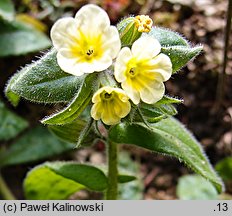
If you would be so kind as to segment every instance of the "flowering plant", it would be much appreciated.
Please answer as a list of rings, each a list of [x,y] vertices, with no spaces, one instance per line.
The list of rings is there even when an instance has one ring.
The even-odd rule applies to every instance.
[[[120,143],[135,145],[149,150],[178,158],[199,174],[209,180],[220,193],[223,187],[219,178],[212,168],[200,145],[184,127],[180,122],[171,117],[177,113],[173,104],[181,104],[182,100],[165,95],[165,82],[182,67],[201,52],[202,46],[191,47],[187,41],[178,34],[167,29],[152,26],[153,22],[148,16],[142,15],[123,19],[116,27],[111,25],[107,13],[98,6],[89,4],[84,6],[79,10],[74,18],[61,18],[53,26],[51,30],[51,37],[54,48],[37,61],[25,67],[11,78],[6,88],[6,95],[13,105],[17,105],[21,97],[33,102],[49,104],[64,103],[64,108],[50,116],[44,118],[40,121],[49,127],[50,131],[63,140],[74,143],[77,147],[89,145],[96,139],[104,140],[108,153],[108,171],[106,176],[104,169],[89,164],[85,165],[73,162],[54,162],[46,163],[30,171],[25,180],[24,186],[27,199],[33,199],[44,198],[38,185],[41,181],[41,175],[50,175],[49,182],[62,182],[64,192],[62,196],[57,192],[56,196],[51,198],[59,199],[66,198],[73,193],[84,188],[91,190],[105,192],[105,199],[117,199],[118,183],[124,183],[134,180],[136,176],[119,173],[117,164],[118,147]]]

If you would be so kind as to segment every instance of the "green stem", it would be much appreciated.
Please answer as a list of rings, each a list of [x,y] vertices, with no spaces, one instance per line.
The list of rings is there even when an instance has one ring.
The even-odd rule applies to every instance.
[[[109,185],[106,194],[106,199],[109,200],[117,200],[118,190],[118,176],[117,159],[117,152],[118,154],[117,144],[112,142],[108,141],[108,179]]]
[[[0,173],[0,193],[5,200],[14,200],[16,199],[8,187],[1,175]]]

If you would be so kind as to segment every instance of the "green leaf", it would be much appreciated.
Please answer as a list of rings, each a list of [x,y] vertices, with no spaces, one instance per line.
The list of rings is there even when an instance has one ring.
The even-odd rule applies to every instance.
[[[136,177],[131,175],[129,175],[119,174],[118,177],[118,182],[121,183],[126,183],[136,180]]]
[[[36,161],[51,157],[52,156],[57,155],[74,148],[73,144],[63,142],[57,139],[51,133],[50,134],[46,128],[38,127],[31,130],[15,142],[5,151],[0,154],[0,166],[12,165],[25,163],[29,162]]]
[[[23,119],[10,111],[6,108],[2,102],[0,102],[0,140],[4,140],[6,141],[11,139],[18,135],[21,132],[26,128],[28,127],[28,123]]]
[[[6,22],[0,21],[0,57],[23,55],[32,52],[43,50],[51,46],[51,43],[47,36],[43,33],[33,28],[27,26],[21,23],[14,21],[10,23]]]
[[[157,39],[160,43],[162,47],[161,52],[167,55],[168,55],[171,60],[172,64],[173,72],[174,73],[180,69],[184,66],[191,60],[198,55],[199,55],[203,48],[202,46],[191,47],[186,39],[185,39],[179,34],[170,30],[163,28],[155,27],[154,26],[150,32],[146,34],[145,33],[141,36],[145,36],[148,35],[153,37]]]
[[[57,162],[53,163],[47,163],[44,165],[57,174],[63,177],[74,181],[87,187],[88,189],[96,191],[104,191],[108,186],[108,180],[104,173],[99,169],[95,167],[88,165],[75,163],[73,162]]]
[[[178,104],[183,103],[183,100],[176,98],[171,97],[166,95],[164,95],[162,99],[157,102],[156,101],[156,105],[160,105],[173,104]]]
[[[79,136],[78,141],[76,145],[76,148],[80,147],[85,143],[85,139],[88,137],[90,132],[93,128],[93,126],[92,128],[94,122],[93,118],[90,117],[85,127],[81,132]]]
[[[35,200],[63,200],[68,199],[69,196],[78,191],[85,188],[85,186],[73,181],[63,177],[57,174],[47,167],[43,165],[35,168],[30,171],[27,175],[24,181],[24,192],[26,199]]]
[[[232,181],[232,157],[229,157],[225,158],[220,161],[216,164],[216,167],[215,167],[218,173],[222,178],[223,180],[228,181]]]
[[[118,179],[118,183],[122,184],[130,182],[136,180],[137,178],[130,173],[132,172],[130,172],[126,169],[124,168],[126,167],[119,167]],[[105,165],[101,165],[99,166],[95,166],[99,169],[103,171],[102,172],[106,175],[107,175],[108,170],[106,166]],[[124,155],[121,151],[120,156],[121,154]]]
[[[143,119],[148,122],[153,123],[155,123],[161,120],[170,116],[173,116],[177,114],[177,110],[176,109],[172,104],[176,104],[184,102],[183,101],[179,99],[164,95],[162,99],[154,104],[149,104],[141,103],[139,108],[140,114],[139,116],[138,112],[133,119],[136,122],[143,122]]]
[[[218,199],[218,194],[216,190],[212,184],[210,182],[198,175],[187,175],[182,177],[178,180],[177,191],[177,196],[182,200],[213,200]]]
[[[76,95],[67,107],[55,114],[48,117],[47,117],[41,121],[44,124],[55,124],[60,125],[70,123],[76,119],[78,118],[78,117],[86,107],[88,105],[92,98],[93,92],[92,87],[97,77],[97,73],[93,73],[86,76],[81,85]]]
[[[20,74],[21,73],[17,73],[13,75],[9,81],[5,89],[5,94],[8,99],[15,108],[19,103],[20,99],[20,96],[12,91],[11,88],[12,84],[13,86],[15,82],[18,78]]]
[[[168,55],[171,60],[172,63],[173,73],[177,71],[187,64],[188,62],[198,55],[199,55],[203,48],[202,46],[198,46],[191,48],[192,47],[182,46],[172,46],[168,47],[162,47],[162,51],[161,52],[167,55]]]
[[[39,60],[31,64],[24,68],[11,78],[7,87],[8,89],[21,97],[34,102],[43,103],[52,103],[67,102],[71,100],[75,95],[81,83],[84,78],[83,76],[80,77],[71,75],[62,71],[57,63],[55,50],[52,50],[49,52]]]
[[[216,188],[219,193],[223,190],[223,185],[220,179],[215,172],[211,166],[200,145],[192,135],[184,128],[182,124],[173,118],[168,118],[160,121],[159,123],[151,124],[150,128],[144,127],[143,124],[132,124],[122,123],[115,126],[110,129],[109,133],[109,137],[111,141],[119,143],[132,144],[142,147],[149,150],[175,157],[182,161],[189,167],[194,171],[210,181]]]
[[[15,11],[14,10],[14,6],[11,0],[1,0],[0,3],[0,18],[2,18],[6,20],[9,20],[10,21],[14,19],[14,15]]]
[[[87,126],[87,122],[81,119],[79,119],[69,124],[61,125],[49,125],[48,127],[51,132],[61,139],[67,142],[74,143],[72,144],[77,144],[79,137],[82,132],[86,127]],[[95,135],[92,130],[87,134],[89,135],[85,137],[82,143],[83,146],[88,146],[92,144],[94,140],[95,136]]]
[[[142,103],[140,106],[141,113],[145,118],[147,122],[154,123],[159,121],[170,116],[176,115],[177,114],[177,110],[176,109],[172,104],[168,104],[168,102],[165,103],[167,104],[163,104],[161,101],[159,104],[159,102],[155,104],[148,104]],[[139,119],[137,118],[135,118],[135,121]]]
[[[160,43],[162,47],[166,47],[180,45],[184,46],[189,47],[189,45],[186,39],[183,38],[179,33],[171,31],[171,30],[164,28],[157,27],[153,27],[149,33],[143,33],[142,37],[143,36],[147,36],[148,35],[153,37],[157,39]]]

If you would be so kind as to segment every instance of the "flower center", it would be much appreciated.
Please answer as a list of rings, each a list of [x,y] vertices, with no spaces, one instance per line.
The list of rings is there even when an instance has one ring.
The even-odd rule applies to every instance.
[[[127,72],[128,76],[132,78],[138,75],[138,72],[137,67],[129,67],[128,71]]]
[[[79,62],[92,62],[93,60],[97,60],[102,57],[104,51],[102,45],[103,44],[102,37],[99,33],[99,35],[95,35],[93,36],[87,33],[84,34],[82,31],[79,31],[79,35],[78,37],[73,39],[73,41],[76,43],[72,44],[71,45],[71,50],[74,56],[77,57]]]
[[[91,56],[94,52],[94,50],[92,49],[90,49],[85,53],[89,56]]]
[[[111,94],[107,93],[104,94],[105,99],[109,99],[113,96]]]
[[[136,69],[135,68],[131,68],[129,71],[129,73],[132,77],[133,76],[136,74]]]
[[[113,99],[114,97],[114,93],[113,92],[109,93],[104,91],[101,95],[101,97],[103,101],[109,101]]]

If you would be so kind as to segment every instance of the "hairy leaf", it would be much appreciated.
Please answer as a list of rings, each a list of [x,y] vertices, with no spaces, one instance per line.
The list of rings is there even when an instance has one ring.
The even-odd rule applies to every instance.
[[[151,124],[150,128],[144,127],[143,124],[134,124],[122,123],[115,126],[110,129],[109,133],[109,137],[113,142],[129,144],[133,144],[144,148],[149,150],[168,155],[173,156],[184,162],[187,166],[194,170],[194,171],[210,181],[214,185],[218,192],[221,192],[223,189],[223,185],[220,179],[215,172],[211,166],[200,145],[193,137],[183,126],[180,122],[172,118],[167,118],[155,124]]]
[[[79,137],[82,132],[86,127],[88,123],[85,121],[81,119],[79,119],[71,123],[62,125],[49,125],[48,127],[51,132],[58,137],[63,140],[70,143],[77,144]],[[87,136],[83,139],[82,144],[84,146],[90,146],[93,142],[95,138],[95,135],[91,129]]]
[[[173,73],[177,71],[187,64],[188,62],[198,55],[199,55],[203,48],[202,46],[198,46],[191,48],[192,47],[180,46],[172,46],[168,47],[162,47],[162,51],[161,52],[167,55],[168,55],[171,60],[172,63]]]
[[[160,43],[162,47],[161,52],[167,55],[168,55],[171,60],[172,64],[173,72],[174,73],[180,69],[184,66],[201,52],[203,47],[201,46],[191,47],[186,39],[184,38],[179,34],[170,30],[164,28],[154,27],[153,27],[151,31],[149,33],[145,33],[141,36],[146,36],[148,35],[157,39]]]
[[[89,103],[91,100],[93,93],[92,87],[97,77],[97,73],[93,73],[86,76],[81,85],[76,95],[73,99],[68,106],[59,112],[46,118],[41,121],[44,124],[54,124],[61,125],[65,124],[70,123],[76,119],[78,118],[78,117],[86,107]]]
[[[72,149],[75,147],[73,144],[64,142],[57,139],[45,128],[38,127],[31,130],[19,139],[12,144],[8,149],[0,154],[0,166],[12,165],[25,163],[35,161],[41,160],[52,156],[60,154],[64,152]]]
[[[9,140],[15,137],[16,136],[26,128],[28,127],[28,123],[23,119],[7,109],[4,104],[0,101],[0,140]],[[0,162],[1,164],[1,159]]]
[[[157,102],[156,101],[156,105],[160,105],[163,104],[161,105],[165,104],[163,105],[168,104],[176,104],[183,103],[183,100],[176,98],[171,97],[166,95],[164,95],[162,99]]]
[[[27,175],[24,181],[24,192],[26,199],[35,200],[61,200],[68,199],[69,196],[78,191],[85,188],[86,187],[72,180],[63,177],[57,174],[50,169],[44,165],[41,165],[31,170]]]
[[[7,98],[15,108],[19,103],[20,99],[20,96],[12,91],[11,88],[11,87],[18,78],[18,77],[20,74],[21,73],[16,73],[16,74],[12,76],[7,85],[5,89],[5,94]]]
[[[168,101],[162,101],[164,102],[159,102],[155,104],[148,104],[142,103],[140,106],[140,110],[142,115],[145,117],[146,121],[151,122],[149,123],[154,123],[159,121],[170,116],[173,116],[177,114],[177,111],[175,107]],[[137,117],[134,119],[136,120],[139,118]]]
[[[27,25],[14,21],[9,23],[9,22],[0,21],[0,57],[10,56],[23,55],[32,52],[43,50],[51,46],[51,43],[47,36],[43,33],[33,28],[27,26]]]
[[[30,100],[34,102],[43,103],[50,103],[67,102],[71,100],[75,95],[84,77],[82,75],[81,77],[73,76],[67,73],[63,72],[57,63],[55,50],[52,50],[49,52],[39,60],[31,64],[24,68],[12,77],[6,89],[8,93],[9,91],[13,92],[23,98]]]
[[[160,43],[162,47],[166,47],[180,45],[184,46],[189,47],[189,45],[186,39],[185,39],[178,33],[172,31],[168,29],[157,27],[153,27],[149,33],[143,33],[143,37],[144,36],[148,35],[153,37],[157,39]]]
[[[211,183],[202,177],[198,175],[189,175],[181,177],[178,181],[177,190],[177,196],[182,200],[214,200],[218,199],[218,194],[216,190]]]
[[[65,178],[72,180],[85,186],[89,189],[91,190],[98,191],[103,191],[107,188],[108,184],[108,182],[107,178],[103,172],[99,169],[95,167],[88,165],[75,163],[73,162],[56,162],[52,163],[47,163],[44,165],[57,174]]]

